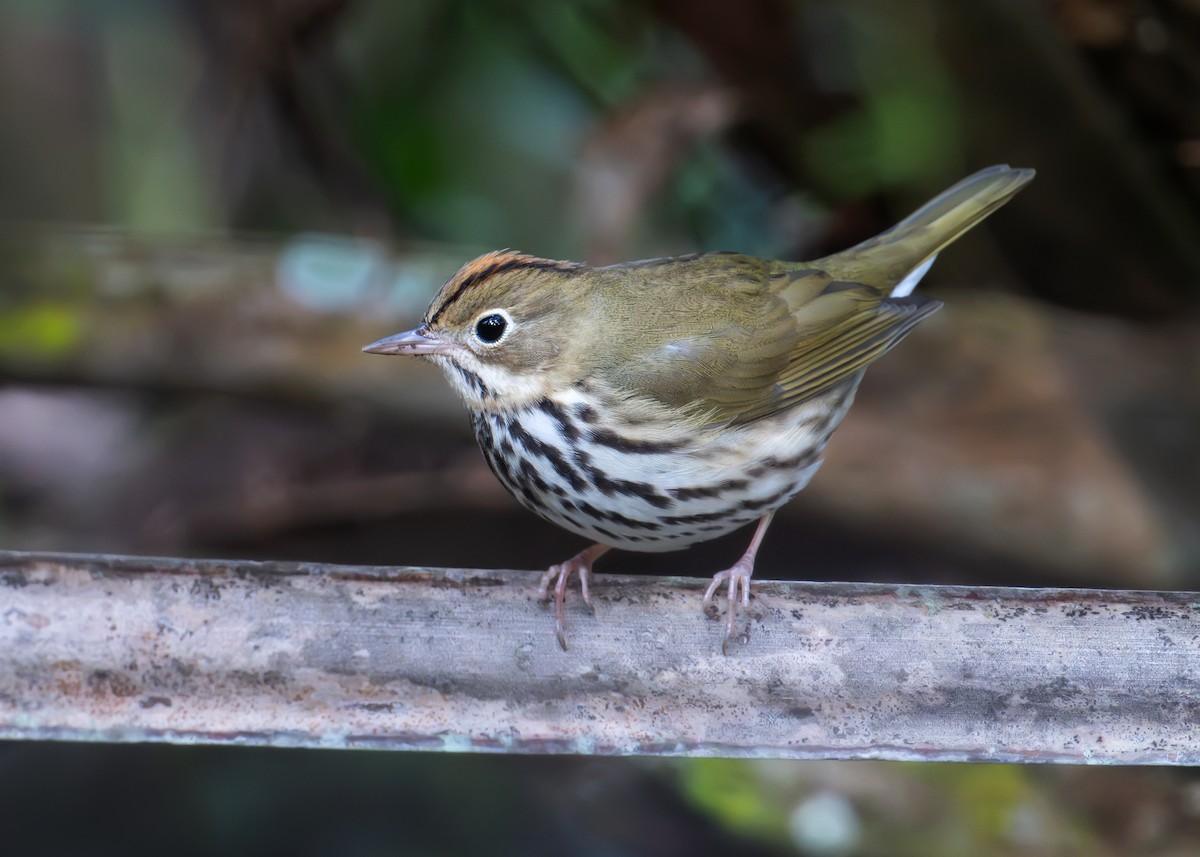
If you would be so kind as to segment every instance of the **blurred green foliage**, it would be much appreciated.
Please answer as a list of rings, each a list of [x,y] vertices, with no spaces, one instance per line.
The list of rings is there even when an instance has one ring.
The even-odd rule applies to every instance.
[[[0,313],[0,354],[15,358],[30,356],[36,358],[49,357],[67,353],[81,340],[82,320],[76,307],[39,303]]]
[[[0,182],[15,190],[0,201],[2,216],[98,220],[134,231],[185,233],[217,229],[361,231],[363,209],[387,224],[381,237],[422,237],[475,246],[513,246],[552,256],[580,256],[586,252],[585,224],[571,206],[580,149],[608,117],[664,81],[709,85],[713,77],[708,57],[646,7],[613,0],[481,4],[438,0],[353,4],[310,43],[297,44],[286,20],[259,19],[232,3],[162,4],[131,1],[96,7],[70,2],[9,4],[0,14],[0,44],[46,40],[53,48],[43,56],[16,53],[32,86],[0,74],[0,103],[11,120],[0,133]],[[783,204],[808,206],[810,227],[825,205],[915,183],[932,187],[962,171],[955,89],[931,46],[932,24],[911,28],[914,11],[876,4],[810,3],[805,13],[820,23],[811,39],[813,74],[853,104],[796,142],[795,160],[814,181],[812,188],[789,189],[716,138],[695,140],[672,154],[667,185],[646,189],[646,206],[631,226],[630,255],[724,248],[770,254],[785,252],[797,241],[776,222]],[[294,78],[312,127],[298,129],[282,112],[278,63]],[[365,192],[338,197],[347,173],[355,173]],[[323,146],[336,154],[315,166],[306,150]],[[63,186],[58,164],[73,161],[73,186]],[[86,109],[76,112],[61,96],[66,89]],[[50,72],[66,53],[72,60],[51,79]],[[826,31],[837,32],[835,45],[817,38]]]
[[[704,759],[678,762],[682,792],[691,802],[733,832],[778,846],[787,842],[787,815],[790,809],[785,794],[769,789],[753,762],[737,759]]]

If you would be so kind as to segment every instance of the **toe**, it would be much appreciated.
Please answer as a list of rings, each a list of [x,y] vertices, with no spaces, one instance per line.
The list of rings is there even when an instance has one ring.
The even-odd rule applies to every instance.
[[[537,591],[537,596],[540,601],[545,601],[549,598],[551,582],[556,580],[560,574],[560,567],[556,565],[551,567],[541,575]]]

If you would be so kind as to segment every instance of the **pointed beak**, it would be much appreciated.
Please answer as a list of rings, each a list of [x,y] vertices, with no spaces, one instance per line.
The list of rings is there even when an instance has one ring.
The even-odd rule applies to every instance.
[[[423,355],[441,353],[448,350],[448,345],[444,341],[430,335],[427,328],[423,325],[414,329],[383,338],[366,346],[362,350],[367,353],[390,355]]]

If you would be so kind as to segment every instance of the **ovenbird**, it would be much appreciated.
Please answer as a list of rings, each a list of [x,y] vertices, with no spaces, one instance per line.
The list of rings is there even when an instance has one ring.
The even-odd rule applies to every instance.
[[[708,610],[719,587],[727,585],[725,643],[734,635],[736,604],[747,605],[755,555],[774,512],[804,487],[819,467],[826,444],[850,406],[864,369],[942,305],[938,300],[910,294],[939,252],[1011,198],[1035,172],[996,165],[962,180],[889,230],[848,250],[810,262],[769,261],[725,251],[597,267],[506,252],[489,253],[467,264],[443,285],[417,328],[368,344],[367,353],[417,355],[436,362],[465,403],[482,452],[497,478],[532,512],[597,543],[544,573],[538,592],[544,600],[554,583],[557,637],[564,649],[564,593],[571,574],[578,574],[585,602],[592,563],[612,547],[658,553],[712,539],[757,520],[759,524],[747,551],[732,567],[715,575],[702,600]]]

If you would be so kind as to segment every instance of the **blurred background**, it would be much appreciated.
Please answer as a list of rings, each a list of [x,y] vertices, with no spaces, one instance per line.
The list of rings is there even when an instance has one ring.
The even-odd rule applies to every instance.
[[[583,545],[519,508],[487,472],[456,398],[432,366],[361,355],[361,344],[414,325],[442,281],[479,252],[501,248],[597,263],[718,248],[791,259],[818,257],[874,234],[965,174],[998,161],[1039,169],[1033,185],[944,256],[922,286],[947,306],[871,371],[814,484],[781,513],[759,558],[760,577],[1184,589],[1200,587],[1200,8],[1196,0],[836,0],[541,0],[483,3],[454,0],[5,0],[0,11],[0,536],[3,547],[543,570]],[[7,854],[511,854],[1182,855],[1200,851],[1200,779],[1183,770],[493,757],[168,747],[0,744],[0,816]],[[741,554],[748,532],[695,552],[607,557],[599,570],[708,576]]]

